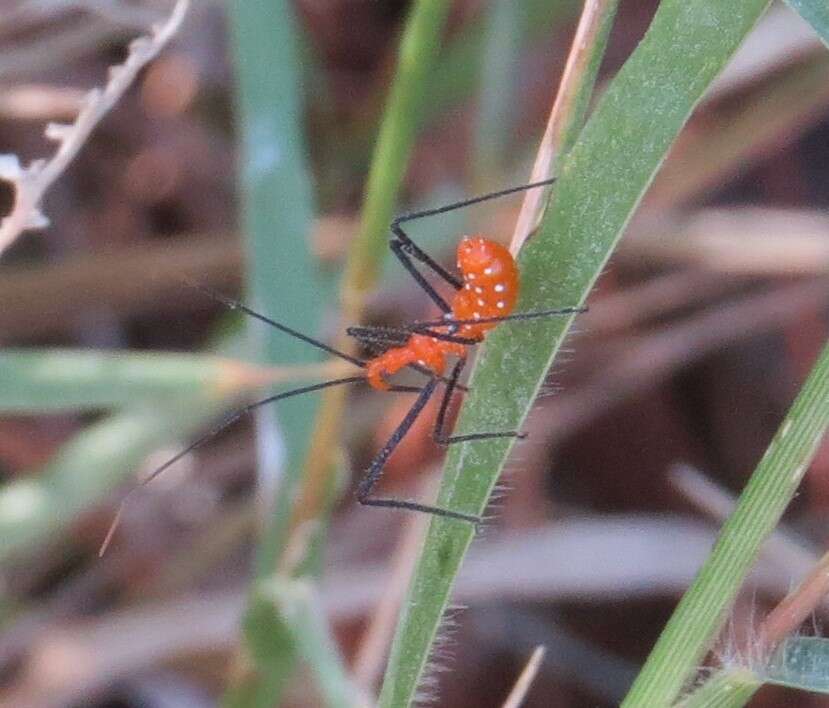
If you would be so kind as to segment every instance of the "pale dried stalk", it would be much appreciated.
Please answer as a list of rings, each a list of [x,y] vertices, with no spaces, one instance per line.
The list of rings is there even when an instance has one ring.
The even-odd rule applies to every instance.
[[[11,182],[15,187],[15,202],[11,213],[0,222],[0,254],[25,230],[47,227],[49,221],[39,208],[45,192],[68,166],[80,150],[95,127],[132,84],[139,71],[157,55],[178,29],[189,6],[189,0],[178,0],[168,20],[161,26],[153,28],[150,35],[138,38],[131,43],[125,64],[109,68],[109,81],[103,89],[94,89],[87,94],[83,107],[73,124],[48,123],[45,135],[58,143],[58,149],[49,160],[40,159],[33,161],[26,167],[21,166],[18,157],[13,154],[0,155],[0,178]]]
[[[829,589],[829,554],[825,554],[795,590],[790,593],[769,613],[760,626],[758,634],[758,645],[770,651],[789,636],[796,632],[802,623],[811,617],[825,600]]]
[[[586,0],[567,60],[560,84],[536,158],[529,182],[537,182],[551,177],[568,128],[573,117],[573,111],[582,87],[582,79],[590,61],[596,39],[602,29],[606,15],[607,0]],[[541,214],[541,206],[547,190],[543,189],[528,190],[525,195],[510,245],[510,251],[516,255],[528,237],[536,227]]]
[[[534,650],[503,705],[502,708],[518,708],[522,705],[539,669],[545,653],[545,646],[539,645]]]

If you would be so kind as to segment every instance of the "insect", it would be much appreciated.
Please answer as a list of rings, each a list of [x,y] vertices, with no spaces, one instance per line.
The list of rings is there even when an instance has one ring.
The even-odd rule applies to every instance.
[[[411,428],[441,383],[445,386],[433,430],[433,439],[442,445],[479,440],[526,436],[518,431],[481,432],[462,435],[446,435],[446,413],[455,390],[466,390],[459,382],[470,347],[482,342],[489,331],[503,321],[524,320],[583,312],[585,308],[571,307],[533,312],[513,313],[519,294],[520,276],[514,259],[505,247],[480,235],[462,237],[457,248],[457,274],[451,273],[429,256],[404,231],[402,224],[519,192],[552,184],[553,178],[479,196],[436,208],[404,214],[395,218],[391,224],[390,249],[411,276],[443,313],[441,319],[417,322],[402,327],[350,326],[346,333],[362,342],[385,350],[370,359],[362,359],[341,351],[253,310],[239,301],[205,290],[211,296],[223,304],[364,370],[364,374],[327,381],[279,393],[252,403],[232,413],[215,427],[157,468],[125,496],[102,547],[103,553],[111,539],[128,496],[245,415],[263,406],[292,397],[334,386],[366,382],[375,390],[417,393],[416,399],[401,422],[370,464],[357,486],[356,498],[362,505],[410,510],[475,523],[481,520],[478,516],[408,500],[373,496],[374,490],[380,480],[386,462]],[[429,377],[422,387],[395,385],[388,378],[405,368],[411,368]],[[455,291],[450,300],[445,299],[418,268],[416,263],[422,264]],[[449,374],[445,375],[448,358],[456,359]]]

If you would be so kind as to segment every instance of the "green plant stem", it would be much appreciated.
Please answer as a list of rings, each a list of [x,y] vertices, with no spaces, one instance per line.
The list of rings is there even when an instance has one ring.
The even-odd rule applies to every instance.
[[[675,708],[740,708],[745,705],[762,685],[762,680],[747,668],[736,668],[718,672],[701,686],[688,696],[676,704]]]
[[[387,248],[388,228],[419,125],[419,114],[426,85],[432,71],[449,6],[447,0],[419,0],[412,7],[400,45],[398,65],[373,157],[358,234],[350,249],[341,291],[343,325],[360,321],[366,294],[376,285]],[[333,451],[337,449],[345,405],[346,391],[333,389],[326,392],[311,435],[311,443],[306,460],[305,482],[297,500],[291,520],[291,529],[296,530],[305,523],[320,517],[331,496],[334,468],[332,464]],[[312,563],[321,539],[308,540],[305,563],[297,564],[298,571],[312,572],[305,564]],[[350,351],[354,344],[349,338],[342,338],[337,344],[341,350]]]
[[[765,0],[742,0],[725,5],[719,0],[663,0],[645,37],[608,88],[571,151],[561,163],[561,175],[538,233],[521,252],[522,292],[518,312],[581,304],[607,261],[633,211],[690,112],[769,3]],[[502,324],[491,333],[479,357],[456,431],[460,434],[491,430],[520,429],[571,321],[565,318]],[[467,524],[444,519],[433,519],[397,629],[380,698],[383,708],[408,706],[414,698],[453,583],[474,533]],[[447,508],[474,514],[482,512],[506,460],[511,444],[496,440],[454,445],[448,454],[438,504]]]
[[[60,533],[82,511],[99,502],[142,462],[150,451],[196,431],[229,404],[225,399],[186,398],[167,401],[165,404],[117,413],[87,428],[62,447],[46,466],[5,485],[0,490],[0,563],[19,555],[50,537],[60,537]]]
[[[321,310],[315,270],[308,243],[313,208],[302,126],[303,113],[300,99],[297,36],[299,30],[291,3],[286,0],[236,0],[227,5],[239,87],[237,99],[239,132],[243,149],[240,168],[240,185],[250,296],[256,307],[294,328],[313,335]],[[259,581],[273,573],[285,551],[292,506],[301,483],[303,451],[307,448],[318,403],[317,396],[300,396],[292,403],[290,416],[281,416],[277,427],[273,410],[263,409],[257,418],[260,487],[269,496],[275,488],[275,499],[265,499],[269,517],[256,554],[256,574]],[[228,687],[224,704],[236,706],[271,706],[277,704],[297,662],[297,647],[288,639],[295,628],[286,627],[281,617],[275,616],[269,603],[263,603],[254,583],[245,617],[245,643],[238,662],[243,668]],[[319,358],[321,354],[300,341],[257,324],[253,328],[261,355],[268,361],[307,361]],[[260,630],[265,625],[274,629],[265,635]]]
[[[727,610],[733,601],[765,538],[773,530],[794,494],[829,423],[829,343],[827,343],[801,391],[744,490],[733,513],[723,527],[716,545],[693,583],[675,610],[623,705],[627,707],[668,705],[676,696],[715,638]]]
[[[386,244],[389,224],[393,217],[396,200],[407,166],[421,116],[428,79],[434,67],[450,3],[446,0],[418,0],[413,6],[400,44],[398,66],[381,125],[368,178],[359,232],[350,252],[344,282],[345,309],[350,319],[359,320],[363,296],[377,283],[380,265],[387,249]]]

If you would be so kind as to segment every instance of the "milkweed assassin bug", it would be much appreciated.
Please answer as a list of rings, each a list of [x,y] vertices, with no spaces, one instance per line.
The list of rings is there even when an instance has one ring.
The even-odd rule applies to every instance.
[[[412,323],[401,327],[355,326],[347,328],[347,333],[362,343],[384,349],[374,357],[364,359],[348,354],[253,310],[241,302],[202,288],[207,294],[227,306],[314,347],[363,369],[364,374],[335,379],[279,393],[251,403],[233,412],[213,428],[160,466],[124,496],[121,509],[130,494],[154,479],[175,463],[248,413],[281,400],[335,386],[366,382],[376,390],[416,393],[417,397],[400,423],[369,465],[357,486],[356,497],[362,505],[408,510],[474,523],[481,522],[478,516],[402,499],[378,497],[373,495],[387,461],[421,414],[441,383],[445,386],[433,429],[433,439],[441,445],[480,440],[526,436],[518,431],[481,432],[462,435],[449,435],[446,431],[447,411],[455,389],[466,390],[458,381],[466,363],[469,348],[483,341],[489,331],[503,321],[526,320],[584,312],[586,308],[572,307],[522,313],[513,313],[519,295],[520,275],[513,257],[504,246],[481,235],[464,236],[457,246],[456,273],[450,272],[417,245],[404,230],[403,224],[552,183],[554,178],[482,195],[436,208],[402,214],[391,222],[389,247],[409,274],[443,313],[440,319]],[[387,379],[404,368],[411,368],[429,377],[422,387],[394,385]],[[438,277],[455,292],[446,300],[419,269],[418,264]],[[120,509],[100,550],[105,550],[118,524]],[[456,359],[447,377],[447,357]]]

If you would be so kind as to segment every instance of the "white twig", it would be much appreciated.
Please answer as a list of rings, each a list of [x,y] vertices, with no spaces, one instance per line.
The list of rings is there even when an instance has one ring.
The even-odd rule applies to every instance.
[[[531,655],[527,663],[502,707],[503,708],[520,708],[524,701],[531,685],[535,678],[544,656],[545,650],[544,646],[538,645]]]
[[[150,35],[137,38],[130,45],[128,57],[124,64],[110,67],[108,84],[102,89],[96,88],[89,92],[75,122],[71,124],[49,123],[45,131],[46,136],[59,144],[56,153],[48,160],[38,159],[23,167],[15,154],[0,155],[0,179],[11,182],[15,188],[15,202],[11,213],[0,222],[0,254],[25,230],[42,228],[48,225],[48,220],[39,208],[46,191],[72,161],[102,118],[117,102],[133,82],[138,72],[157,55],[178,29],[189,5],[189,0],[178,0],[167,21],[161,27],[153,27]]]

